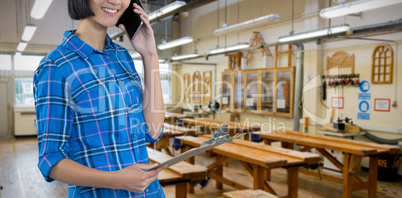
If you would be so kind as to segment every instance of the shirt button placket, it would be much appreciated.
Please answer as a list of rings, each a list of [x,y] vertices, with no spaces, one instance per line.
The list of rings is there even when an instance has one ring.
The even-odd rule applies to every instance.
[[[134,132],[133,129],[131,129],[130,130],[131,133],[133,138],[136,138],[135,130]],[[129,112],[129,111],[132,107],[133,106],[127,106],[127,112]],[[132,115],[129,113],[128,116],[128,118],[129,120]],[[129,122],[130,124],[131,125],[134,123]],[[132,127],[130,125],[130,129]]]

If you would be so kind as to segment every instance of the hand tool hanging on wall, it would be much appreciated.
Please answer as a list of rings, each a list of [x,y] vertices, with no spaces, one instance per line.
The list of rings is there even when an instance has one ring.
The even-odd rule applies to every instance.
[[[325,101],[327,97],[326,91],[327,87],[326,79],[325,81],[324,79],[322,86],[322,99]]]

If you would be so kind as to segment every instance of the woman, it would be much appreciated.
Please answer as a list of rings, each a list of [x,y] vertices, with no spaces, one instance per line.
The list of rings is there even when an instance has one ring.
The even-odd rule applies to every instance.
[[[35,72],[34,79],[34,93],[36,110],[39,153],[39,168],[47,182],[58,180],[69,184],[68,191],[69,197],[164,197],[163,191],[157,179],[158,174],[164,167],[150,171],[143,171],[155,166],[149,164],[145,143],[157,141],[161,137],[163,129],[164,110],[159,73],[158,56],[153,32],[147,15],[141,7],[135,4],[133,12],[139,14],[144,23],[136,37],[131,42],[134,49],[141,54],[144,66],[145,80],[144,93],[132,59],[126,49],[114,43],[107,34],[107,28],[115,25],[130,3],[130,0],[68,0],[68,6],[71,19],[80,20],[77,30],[65,31],[62,44],[44,58]]]

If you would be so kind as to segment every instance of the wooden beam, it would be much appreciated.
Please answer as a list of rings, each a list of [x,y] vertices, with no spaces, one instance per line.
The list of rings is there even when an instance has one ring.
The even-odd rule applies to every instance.
[[[310,147],[306,146],[302,148],[297,151],[304,152],[308,151],[312,149],[312,147]]]
[[[277,196],[278,195],[275,191],[269,184],[266,180],[264,183],[264,190],[268,192]]]
[[[375,198],[377,193],[377,186],[378,168],[378,156],[370,156],[369,163],[369,185],[368,192],[369,198]]]
[[[239,162],[243,165],[243,167],[251,174],[249,175],[253,175],[254,172],[253,169],[252,165],[246,162],[242,161]]]
[[[222,155],[219,155],[216,157],[217,161],[221,161],[221,163],[218,164],[220,165],[216,165],[216,168],[214,172],[218,175],[222,177],[223,177],[223,166],[222,162],[224,162],[227,160],[227,157],[223,157]],[[217,181],[216,182],[216,187],[217,189],[221,189],[223,188],[223,184],[221,182]]]
[[[349,172],[349,168],[351,160],[351,154],[347,153],[344,153],[344,159],[343,176],[343,198],[351,198],[352,192],[352,186],[351,173]]]
[[[338,169],[343,170],[343,165],[334,157],[330,154],[324,149],[320,148],[316,148],[317,152],[318,151],[333,164],[334,164]]]
[[[177,198],[186,198],[187,196],[187,187],[186,183],[178,183],[177,185],[176,183],[175,191],[176,189],[175,196]]]
[[[321,173],[321,178],[326,180],[342,184],[343,182],[342,183],[342,178],[341,178],[334,176],[329,175],[322,173]],[[306,169],[301,169],[303,168],[299,169],[299,172],[305,174],[317,177],[320,177],[320,174],[319,176],[318,172],[314,172]]]
[[[291,168],[287,169],[287,175],[288,189],[288,193],[289,197],[293,198],[297,198],[298,196],[298,168]]]
[[[365,182],[360,184],[355,184],[355,182],[352,186],[352,191],[357,191],[367,189],[369,189],[370,185],[370,184],[369,182]]]
[[[210,171],[211,171],[217,167],[219,165],[220,165],[231,158],[227,157],[223,157],[223,156],[219,158],[217,156],[217,160],[206,168]]]
[[[170,148],[165,147],[163,148],[167,155],[173,156],[173,155],[169,149]]]
[[[194,193],[194,185],[193,185],[189,183],[187,186],[188,192],[189,193]],[[186,160],[186,161],[191,164],[195,164],[195,159],[196,158],[192,157]],[[182,150],[182,154],[183,153],[187,151],[191,149],[190,148],[189,146],[185,146]]]
[[[264,169],[262,167],[258,166],[254,166],[253,171],[253,188],[254,190],[259,189],[264,189]]]
[[[344,168],[344,166],[335,158],[324,149],[318,148],[317,149],[318,151],[332,163],[340,170],[343,170]],[[358,183],[360,183],[364,182],[355,175],[351,173],[351,176],[353,180],[354,181]]]
[[[265,178],[263,178],[267,181],[270,181],[271,179],[271,169],[266,169],[264,175]]]

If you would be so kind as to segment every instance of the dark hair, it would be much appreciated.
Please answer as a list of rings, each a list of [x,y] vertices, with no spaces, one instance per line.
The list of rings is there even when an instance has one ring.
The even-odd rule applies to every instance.
[[[88,4],[88,0],[68,0],[68,12],[70,16],[73,20],[78,20],[86,18],[92,16],[94,16],[94,14],[91,10]]]

